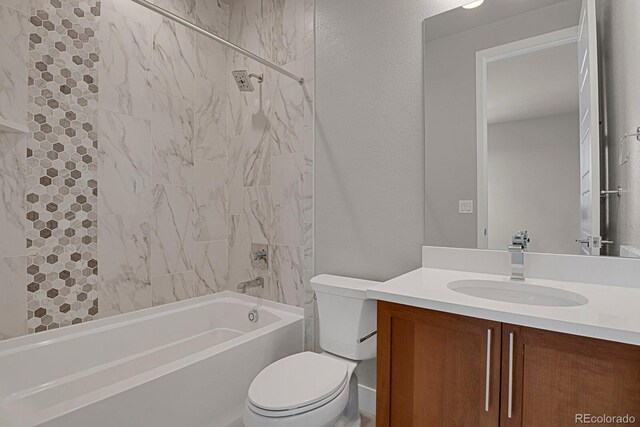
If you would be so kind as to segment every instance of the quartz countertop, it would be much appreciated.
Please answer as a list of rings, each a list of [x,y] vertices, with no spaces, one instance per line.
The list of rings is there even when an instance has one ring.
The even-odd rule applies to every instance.
[[[458,280],[485,280],[509,282],[509,278],[499,275],[432,268],[420,268],[368,289],[367,297],[373,299],[478,318],[553,331],[631,344],[640,345],[640,289],[636,288],[591,284],[586,283],[528,278],[523,283],[531,285],[541,285],[578,293],[589,300],[585,305],[565,307],[540,306],[497,301],[467,295],[453,291],[446,286],[451,282]],[[513,282],[515,287],[521,282]]]

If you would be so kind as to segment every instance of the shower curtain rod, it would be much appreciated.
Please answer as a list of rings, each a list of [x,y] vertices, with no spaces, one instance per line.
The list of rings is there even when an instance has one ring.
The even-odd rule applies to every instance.
[[[151,3],[147,0],[131,0],[134,2],[165,17],[170,19],[201,34],[218,42],[233,50],[262,64],[290,78],[296,80],[301,86],[304,82],[303,77],[298,76],[269,61],[266,60],[245,49],[238,46],[190,22],[181,17],[166,10],[156,5]]]

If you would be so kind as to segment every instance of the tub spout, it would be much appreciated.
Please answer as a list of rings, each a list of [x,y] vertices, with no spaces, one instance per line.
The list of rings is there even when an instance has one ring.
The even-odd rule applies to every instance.
[[[238,292],[241,293],[245,294],[249,288],[264,288],[264,280],[261,276],[252,280],[241,282],[237,287]]]

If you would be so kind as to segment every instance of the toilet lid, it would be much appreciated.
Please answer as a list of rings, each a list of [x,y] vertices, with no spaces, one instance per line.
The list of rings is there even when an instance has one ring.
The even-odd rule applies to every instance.
[[[269,411],[283,411],[308,406],[332,396],[343,387],[347,380],[347,364],[336,359],[310,352],[303,352],[285,358],[273,363],[259,373],[253,381],[249,389],[248,396],[249,401],[256,407]]]

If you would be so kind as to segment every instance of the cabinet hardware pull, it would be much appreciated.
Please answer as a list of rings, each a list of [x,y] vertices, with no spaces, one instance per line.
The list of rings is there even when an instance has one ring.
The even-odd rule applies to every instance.
[[[491,365],[490,367],[491,359],[491,350],[492,330],[490,327],[487,331],[487,341],[486,364],[486,375],[485,379],[486,383],[485,388],[485,411],[489,413],[490,393],[490,373]]]
[[[510,332],[509,337],[509,359],[508,394],[508,406],[507,410],[508,414],[508,418],[512,418],[513,391],[513,359],[514,337],[514,332]]]

